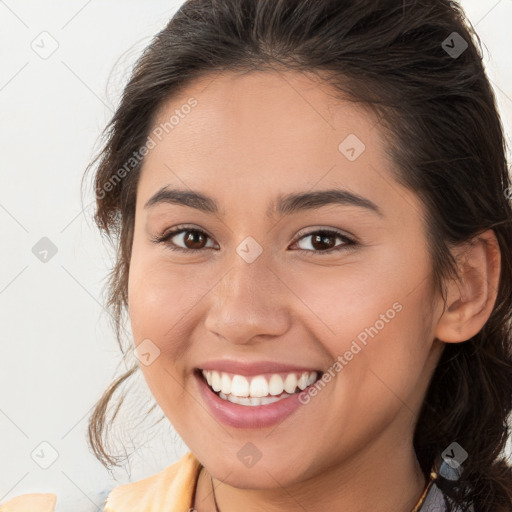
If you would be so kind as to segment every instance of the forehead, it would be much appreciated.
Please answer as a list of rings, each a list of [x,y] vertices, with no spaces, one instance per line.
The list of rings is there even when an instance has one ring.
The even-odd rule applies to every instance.
[[[145,158],[139,185],[139,195],[142,201],[164,185],[212,192],[221,202],[238,200],[247,203],[248,199],[307,189],[338,187],[363,192],[375,198],[389,185],[391,164],[388,159],[376,117],[360,104],[341,99],[329,85],[317,76],[293,72],[251,72],[207,75],[192,83],[163,105],[155,118],[150,135],[156,143]]]

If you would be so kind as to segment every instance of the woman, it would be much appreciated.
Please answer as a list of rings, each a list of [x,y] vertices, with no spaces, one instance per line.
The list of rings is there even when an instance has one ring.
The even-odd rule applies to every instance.
[[[199,512],[333,510],[394,512],[471,510],[475,512],[512,510],[511,470],[503,458],[511,407],[512,215],[503,130],[473,32],[457,3],[440,0],[413,2],[366,0],[188,0],[143,53],[108,129],[95,177],[98,227],[118,243],[118,257],[110,279],[110,300],[123,353],[131,355],[120,336],[124,312],[129,314],[135,352],[130,369],[110,386],[96,407],[89,426],[91,447],[107,468],[116,463],[103,444],[111,420],[107,406],[123,382],[140,369],[158,404],[191,452],[153,477],[114,488],[105,503],[105,512],[195,510]]]

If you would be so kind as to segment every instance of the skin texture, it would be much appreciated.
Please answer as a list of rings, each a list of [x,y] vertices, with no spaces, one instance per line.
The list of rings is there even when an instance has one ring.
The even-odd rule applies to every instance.
[[[316,77],[292,72],[217,73],[199,79],[165,104],[153,124],[164,122],[192,96],[199,103],[147,154],[138,186],[134,238],[129,281],[129,311],[135,345],[149,338],[161,352],[149,366],[140,365],[153,395],[177,432],[214,478],[217,500],[221,511],[318,511],[328,509],[357,511],[408,512],[418,500],[426,483],[415,457],[412,440],[415,423],[432,374],[446,342],[462,342],[477,333],[488,318],[494,303],[500,262],[493,232],[487,232],[467,253],[464,282],[449,284],[447,310],[434,290],[423,221],[424,210],[417,196],[395,182],[378,120],[359,105],[335,98],[332,90]],[[241,430],[218,422],[206,409],[193,376],[193,369],[214,358],[250,361],[268,360],[328,370],[364,329],[374,325],[396,302],[402,308],[307,405],[302,406],[277,426]],[[344,188],[376,203],[383,216],[358,206],[333,204],[284,216],[266,216],[267,204],[281,194],[332,189]],[[220,205],[220,214],[205,213],[179,204],[161,204],[145,210],[144,203],[162,186],[196,190],[214,198]],[[181,224],[203,231],[207,236],[187,245],[182,232],[171,239],[179,247],[200,248],[185,254],[150,240]],[[339,251],[325,252],[331,245],[313,245],[313,235],[319,228],[340,231],[359,243]],[[204,471],[198,485],[195,508],[200,512],[214,511],[209,478]],[[365,150],[352,162],[337,147],[351,133],[365,144]],[[264,251],[249,264],[235,250],[250,235]],[[252,468],[243,465],[236,454],[249,441],[263,454]],[[345,242],[331,233],[327,243],[341,247]]]

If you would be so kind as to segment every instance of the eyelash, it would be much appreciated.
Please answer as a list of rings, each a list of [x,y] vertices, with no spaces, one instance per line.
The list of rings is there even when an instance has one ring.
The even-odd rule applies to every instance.
[[[304,249],[298,249],[302,252],[309,253],[313,253],[321,255],[326,254],[331,254],[335,252],[345,250],[351,247],[358,245],[358,243],[340,232],[336,230],[328,229],[317,229],[303,234],[296,239],[293,244],[308,236],[319,234],[335,235],[344,241],[344,244],[335,247],[330,249],[321,251]],[[184,253],[199,252],[206,249],[188,249],[180,247],[170,241],[170,239],[176,235],[187,231],[200,233],[211,239],[207,233],[199,229],[186,226],[178,226],[175,229],[160,236],[153,237],[151,241],[156,244],[163,243],[170,249],[174,251],[179,251]]]

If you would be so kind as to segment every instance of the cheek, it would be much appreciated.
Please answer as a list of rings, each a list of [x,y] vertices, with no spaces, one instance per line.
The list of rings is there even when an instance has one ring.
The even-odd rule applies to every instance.
[[[282,269],[280,274],[296,297],[295,308],[301,312],[299,320],[307,322],[308,327],[313,328],[317,339],[322,341],[328,348],[334,358],[348,348],[351,341],[358,337],[364,343],[365,338],[372,339],[368,330],[375,334],[374,326],[379,333],[391,332],[390,326],[399,330],[393,335],[394,339],[404,326],[417,321],[408,317],[415,312],[422,313],[423,309],[422,296],[429,267],[424,254],[419,251],[404,249],[398,244],[364,249],[345,258],[336,265],[314,265],[310,263],[299,263],[293,271]],[[407,305],[407,313],[397,311],[403,310]]]
[[[431,342],[430,302],[432,298],[429,291],[429,263],[425,253],[416,248],[398,244],[393,247],[379,249],[357,260],[347,258],[344,266],[317,268],[314,272],[304,269],[288,276],[287,282],[301,300],[301,317],[311,332],[314,339],[320,340],[330,359],[339,412],[346,410],[345,403],[354,411],[358,409],[363,414],[369,410],[385,412],[386,407],[392,412],[415,388],[429,353]]]
[[[167,404],[174,404],[172,409],[179,411],[183,390],[182,382],[185,378],[187,344],[190,334],[185,331],[187,315],[199,299],[200,293],[192,286],[188,286],[181,272],[167,268],[162,261],[156,261],[148,254],[135,250],[132,255],[128,285],[128,309],[134,346],[150,346],[149,352],[156,355],[149,364],[144,364],[142,357],[139,366],[156,401],[168,415]]]
[[[169,264],[162,258],[147,257],[136,255],[132,260],[128,285],[129,313],[135,344],[146,338],[153,340],[159,347],[163,355],[174,363],[179,363],[183,351],[187,344],[187,336],[184,331],[190,324],[190,316],[193,316],[198,304],[211,286],[207,279],[199,278],[190,267]]]

